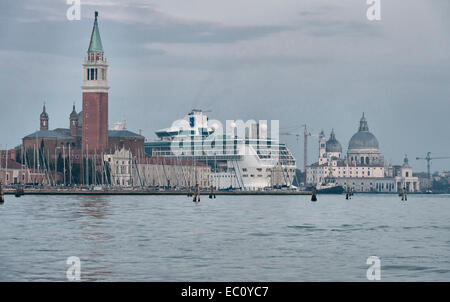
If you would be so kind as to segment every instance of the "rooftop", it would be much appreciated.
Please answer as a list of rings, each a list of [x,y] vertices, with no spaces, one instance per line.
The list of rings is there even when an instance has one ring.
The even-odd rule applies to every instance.
[[[108,137],[133,137],[137,138],[144,139],[144,136],[138,134],[127,130],[108,130]]]
[[[24,137],[24,139],[41,138],[50,138],[65,139],[69,140],[70,139],[74,139],[74,137],[72,137],[61,132],[53,130],[41,130],[37,131]]]
[[[7,164],[6,163],[4,160],[0,162],[0,168],[5,169],[6,169],[6,166],[9,169],[20,169],[22,168],[21,164],[17,162],[14,160],[8,159]]]

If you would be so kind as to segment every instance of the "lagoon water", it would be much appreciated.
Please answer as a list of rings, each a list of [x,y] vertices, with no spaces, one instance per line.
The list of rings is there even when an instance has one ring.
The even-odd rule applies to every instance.
[[[369,256],[378,256],[381,262],[381,281],[450,281],[450,195],[409,195],[406,203],[395,195],[358,194],[346,201],[343,195],[319,195],[317,203],[312,203],[309,196],[219,196],[212,200],[204,196],[198,205],[185,196],[26,196],[19,198],[7,195],[5,204],[0,205],[0,281],[66,281],[67,257],[74,256],[81,258],[81,281],[367,281],[366,272],[369,266],[366,261]]]

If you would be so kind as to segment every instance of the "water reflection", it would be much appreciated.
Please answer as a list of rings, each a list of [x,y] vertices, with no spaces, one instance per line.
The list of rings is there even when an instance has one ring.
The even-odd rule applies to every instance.
[[[109,224],[112,222],[108,220],[110,218],[112,210],[111,209],[110,200],[103,196],[84,196],[77,198],[79,205],[78,212],[81,230],[81,240],[80,244],[83,248],[81,259],[83,266],[82,272],[83,280],[90,281],[104,280],[106,276],[111,275],[111,265],[108,261],[108,253],[111,249],[110,247],[114,238],[114,232],[110,232]]]
[[[103,196],[86,196],[78,198],[80,205],[80,212],[82,216],[86,216],[98,219],[105,219],[109,215],[110,211],[110,205],[108,200]]]

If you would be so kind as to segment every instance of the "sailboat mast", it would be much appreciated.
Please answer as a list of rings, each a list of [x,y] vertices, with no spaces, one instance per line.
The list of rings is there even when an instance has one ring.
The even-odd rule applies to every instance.
[[[89,186],[89,160],[88,145],[86,145],[86,174],[85,172],[86,178],[86,185]]]
[[[68,159],[69,169],[69,183],[71,187],[72,184],[72,174],[71,153],[71,144],[69,144],[69,151],[68,149],[69,155]]]
[[[66,185],[66,164],[65,166],[66,161],[65,150],[65,145],[63,145],[63,178],[64,188]]]
[[[101,184],[103,187],[104,183],[104,158],[103,151],[102,149],[101,156]]]
[[[97,156],[96,149],[95,149],[93,157],[94,157],[93,166],[93,182],[94,186],[96,186],[96,182],[97,184],[96,179],[96,158]]]
[[[8,147],[6,144],[6,157],[5,162],[6,182],[7,182],[9,177],[8,172]],[[7,183],[6,184],[7,186]]]

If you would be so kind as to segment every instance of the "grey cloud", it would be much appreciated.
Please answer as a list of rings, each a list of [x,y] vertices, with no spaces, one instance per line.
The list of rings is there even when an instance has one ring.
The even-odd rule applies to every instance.
[[[336,36],[355,36],[370,37],[381,36],[381,30],[372,24],[365,22],[353,21],[349,21],[332,20],[328,21],[308,21],[304,23],[304,27],[301,27],[309,34],[315,36],[321,36],[325,37]]]
[[[328,15],[329,17],[331,13],[335,12],[340,9],[341,9],[341,7],[337,5],[319,5],[313,8],[304,9],[298,12],[299,16],[304,17],[314,17]]]
[[[211,23],[195,23],[191,24],[167,24],[163,26],[140,26],[137,28],[133,27],[134,31],[134,40],[146,41],[148,43],[230,43],[238,41],[255,39],[270,34],[292,29],[292,27],[282,26],[227,26]],[[127,31],[127,25],[121,31]]]

